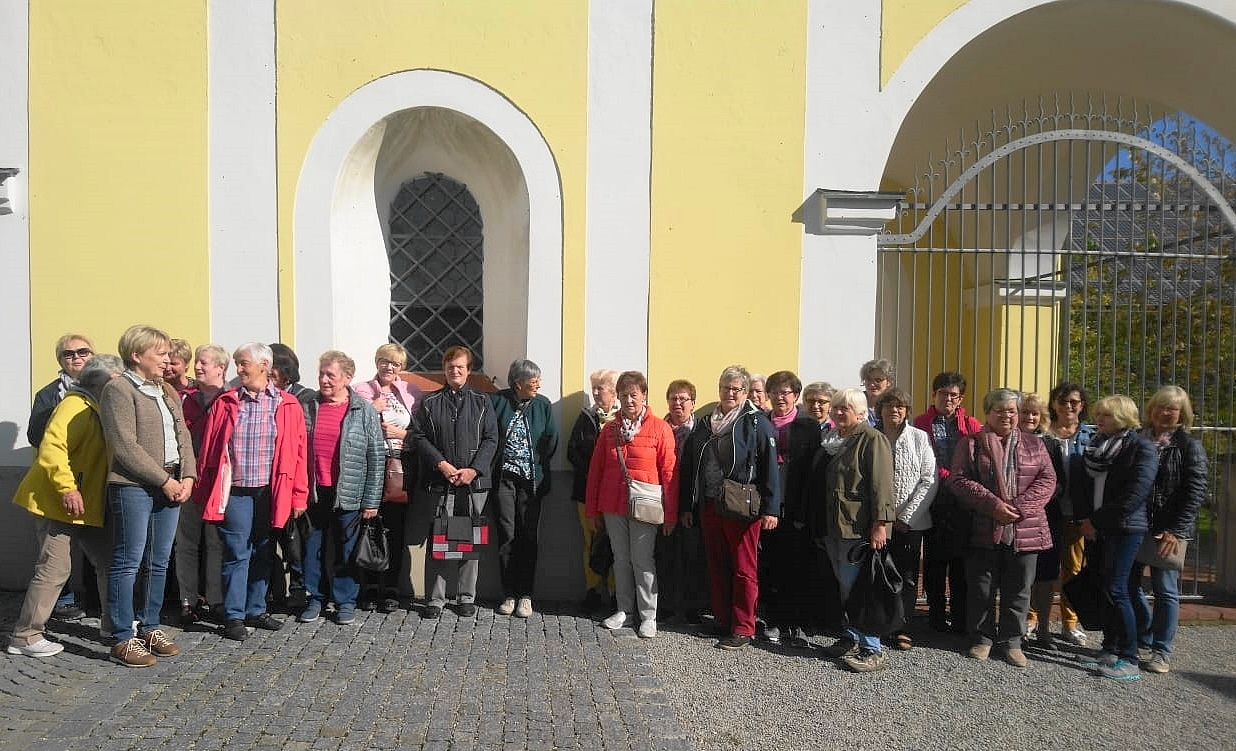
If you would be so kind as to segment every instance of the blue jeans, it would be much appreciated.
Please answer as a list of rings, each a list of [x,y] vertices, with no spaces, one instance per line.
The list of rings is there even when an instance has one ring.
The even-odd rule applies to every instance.
[[[271,499],[269,487],[257,488],[232,487],[219,534],[223,546],[222,579],[224,613],[227,620],[240,620],[247,616],[255,616],[267,612],[266,599],[270,566]]]
[[[1100,547],[1103,563],[1104,581],[1113,602],[1119,620],[1104,629],[1103,648],[1134,664],[1138,662],[1138,629],[1129,586],[1130,575],[1134,565],[1134,558],[1143,536],[1142,532],[1100,538]]]
[[[850,551],[862,544],[866,539],[843,539],[831,536],[825,537],[825,548],[838,582],[841,601],[844,605],[849,596],[850,591],[860,572],[859,564],[850,562],[849,557]],[[848,625],[845,629],[846,636],[863,647],[875,652],[882,652],[881,635],[862,634]]]
[[[334,509],[334,488],[318,487],[318,499],[308,510],[312,529],[306,541],[304,564],[305,587],[310,600],[322,604],[328,594],[322,591],[322,578],[330,579],[330,598],[339,606],[355,606],[360,592],[360,584],[348,563],[359,536],[359,510],[347,511]],[[329,577],[323,577],[324,570],[329,573]]]
[[[1153,614],[1142,587],[1143,565],[1135,563],[1129,581],[1129,585],[1140,644],[1170,655],[1177,628],[1179,612],[1179,571],[1149,567],[1151,585],[1155,598]]]
[[[108,606],[111,619],[113,637],[119,641],[134,637],[133,622],[137,620],[139,634],[159,627],[169,560],[178,522],[180,506],[164,497],[158,490],[137,486],[109,484],[107,495],[109,522],[113,532],[113,550],[108,582]]]

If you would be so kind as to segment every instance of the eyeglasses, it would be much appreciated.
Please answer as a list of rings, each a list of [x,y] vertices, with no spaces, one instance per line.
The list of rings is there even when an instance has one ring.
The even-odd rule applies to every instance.
[[[79,348],[77,349],[67,349],[60,352],[60,359],[86,358],[92,355],[93,351],[89,348]]]
[[[940,389],[934,393],[938,396],[946,399],[949,401],[960,401],[962,398],[962,393],[958,391],[948,391]]]
[[[401,368],[403,367],[403,363],[386,359],[378,359],[376,363],[378,367],[390,367]]]
[[[692,397],[685,395],[678,395],[670,398],[668,402],[675,403],[688,403],[693,401]]]
[[[825,406],[831,404],[831,400],[827,399],[820,399],[809,399],[805,400],[805,404],[812,406]]]
[[[887,377],[874,377],[870,378],[863,379],[864,384],[874,385],[889,382]]]
[[[724,393],[733,394],[738,394],[747,391],[746,387],[736,386],[724,386],[720,388],[720,392]]]
[[[1060,406],[1067,406],[1079,410],[1084,403],[1082,400],[1074,399],[1071,400],[1067,399],[1057,399],[1056,404]]]
[[[998,409],[994,408],[989,411],[993,414],[1004,416],[1010,416],[1018,414],[1018,410],[1014,408],[1010,408]]]
[[[772,396],[776,397],[785,398],[791,398],[796,397],[795,391],[788,389],[773,393]]]

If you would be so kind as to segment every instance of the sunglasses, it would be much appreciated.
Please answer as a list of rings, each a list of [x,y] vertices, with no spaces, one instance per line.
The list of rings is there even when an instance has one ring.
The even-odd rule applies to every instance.
[[[62,350],[60,353],[60,359],[70,359],[75,357],[84,359],[92,355],[93,351],[89,348],[80,348],[75,350],[71,349]]]

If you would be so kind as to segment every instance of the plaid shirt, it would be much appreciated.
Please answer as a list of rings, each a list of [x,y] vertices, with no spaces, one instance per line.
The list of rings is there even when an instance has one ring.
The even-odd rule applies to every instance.
[[[278,389],[271,382],[255,396],[242,387],[237,389],[239,408],[236,425],[231,438],[229,449],[233,471],[233,485],[243,487],[262,487],[269,484],[275,453],[276,423],[275,418],[276,410],[281,401]]]

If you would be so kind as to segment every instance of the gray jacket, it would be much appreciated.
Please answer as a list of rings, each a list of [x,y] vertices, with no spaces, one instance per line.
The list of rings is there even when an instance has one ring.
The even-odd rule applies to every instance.
[[[385,448],[379,413],[349,387],[348,409],[342,423],[340,438],[339,471],[335,485],[336,492],[335,509],[345,511],[378,508],[382,499],[385,465]],[[307,451],[312,452],[313,438],[319,402],[315,397],[300,400],[304,409],[308,441]],[[309,488],[309,504],[317,502],[317,485],[311,476]],[[312,469],[313,463],[311,458],[308,463]]]

